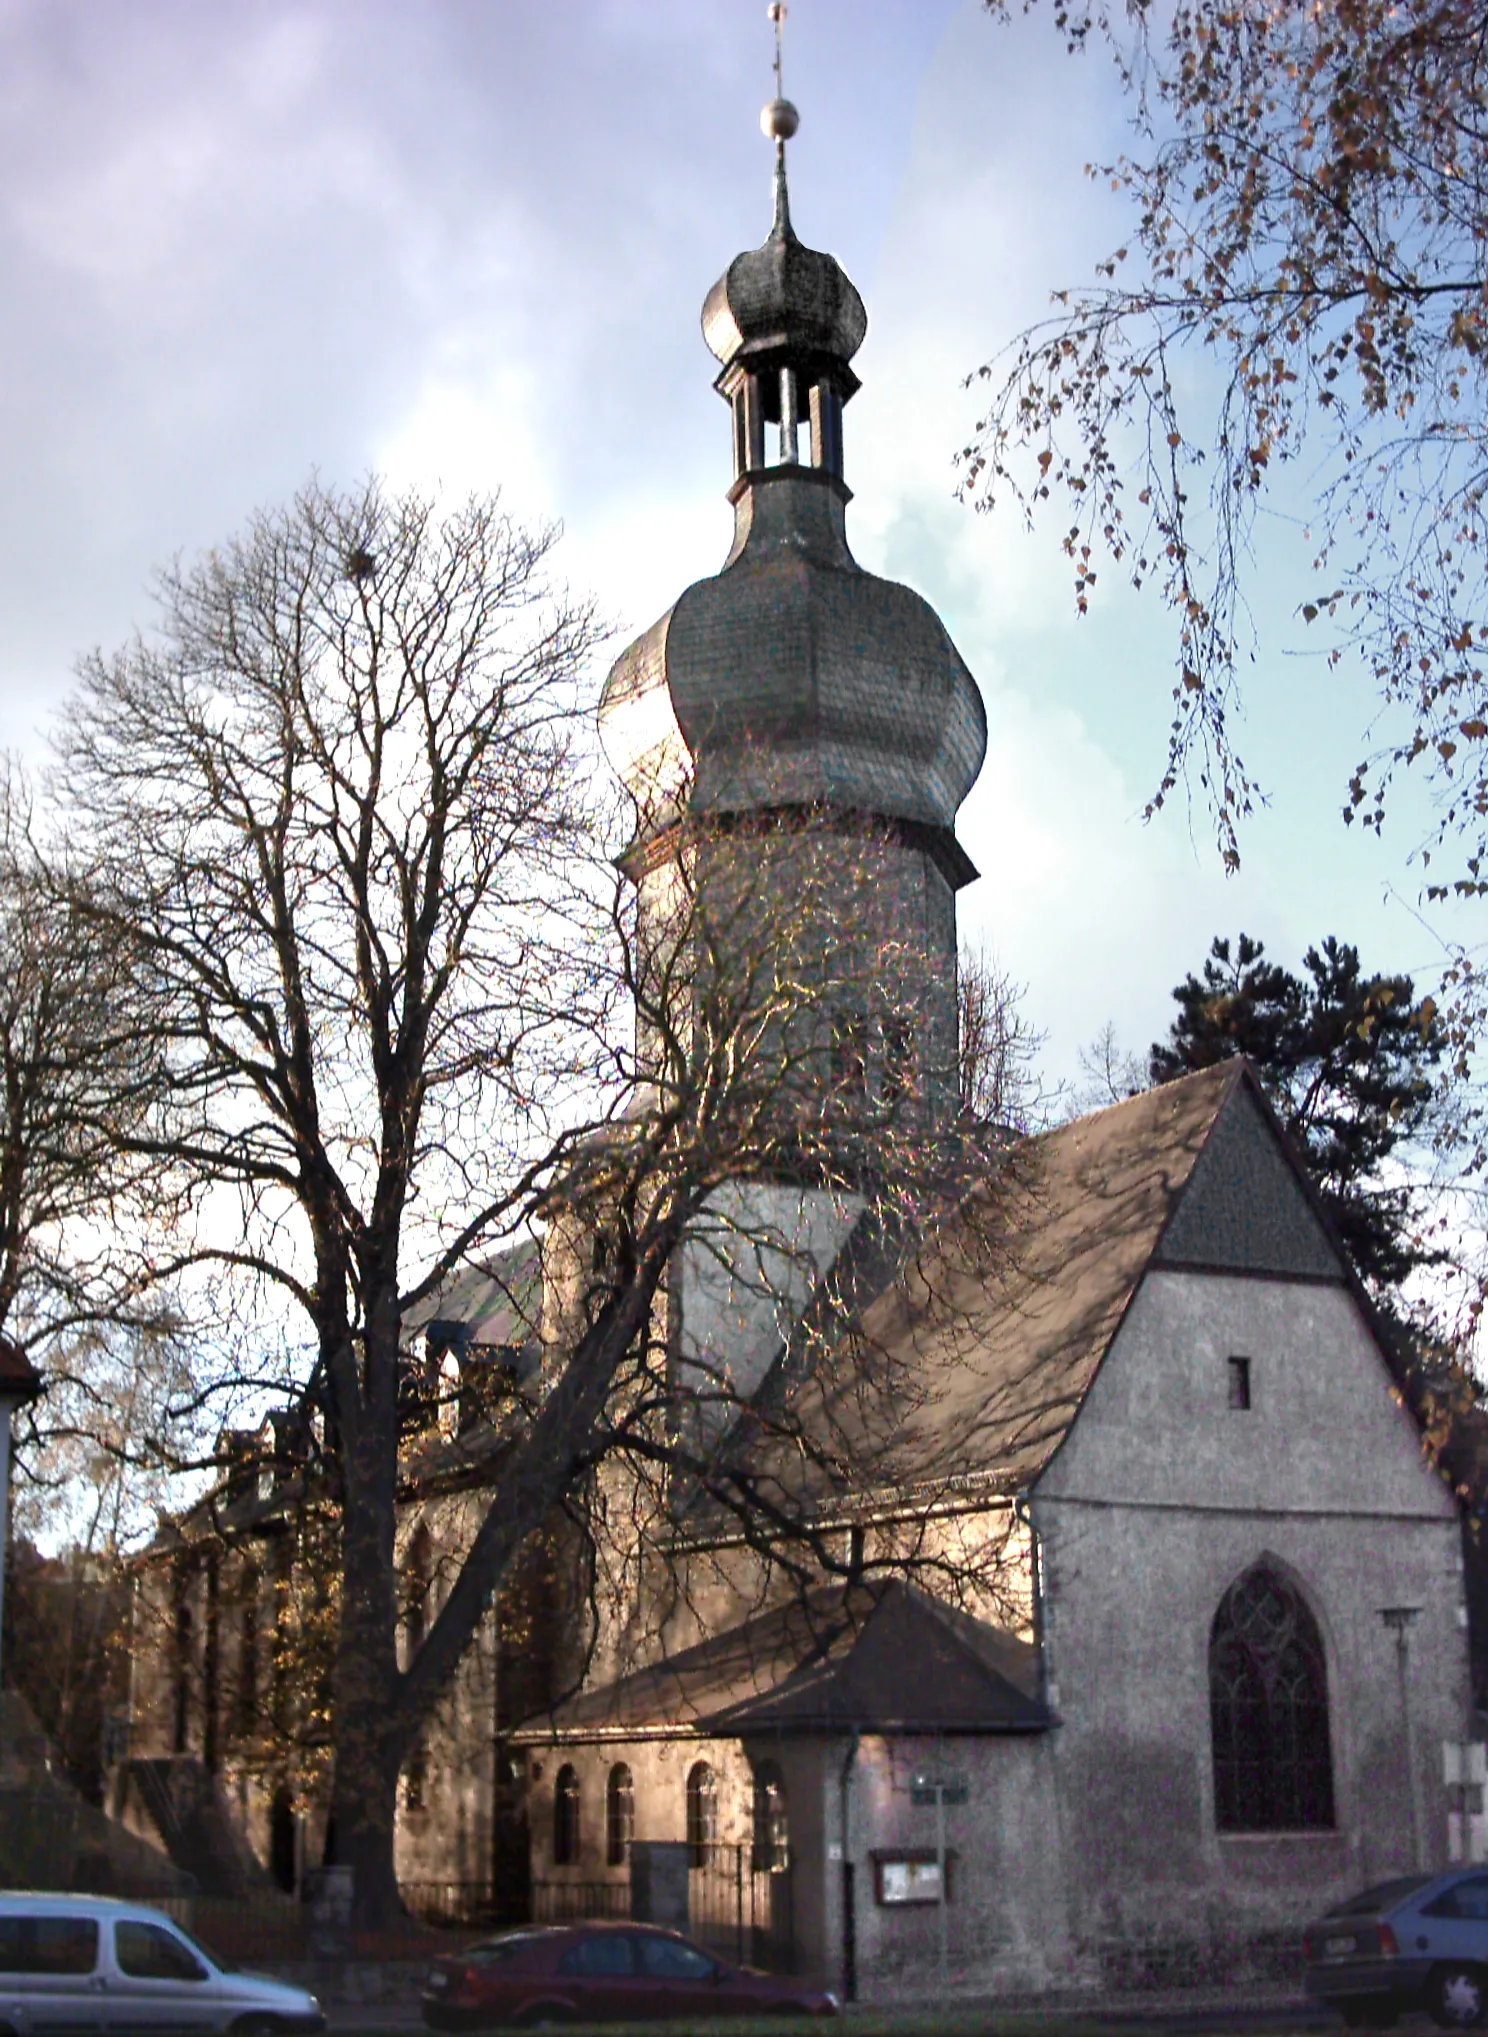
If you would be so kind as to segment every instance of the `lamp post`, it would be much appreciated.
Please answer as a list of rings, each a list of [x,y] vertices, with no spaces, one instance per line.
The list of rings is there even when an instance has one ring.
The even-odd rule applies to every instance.
[[[1425,1871],[1424,1846],[1424,1821],[1420,1780],[1415,1756],[1412,1719],[1409,1698],[1409,1630],[1419,1616],[1420,1606],[1396,1606],[1379,1609],[1379,1616],[1387,1629],[1395,1634],[1403,1743],[1409,1783],[1414,1863],[1417,1871]]]

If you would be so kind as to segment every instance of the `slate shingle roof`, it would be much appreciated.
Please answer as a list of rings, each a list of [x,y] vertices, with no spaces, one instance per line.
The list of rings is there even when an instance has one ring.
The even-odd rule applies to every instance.
[[[1145,1271],[1162,1260],[1166,1233],[1222,1120],[1227,1128],[1207,1165],[1206,1217],[1186,1221],[1184,1247],[1173,1263],[1200,1264],[1202,1234],[1217,1210],[1225,1234],[1212,1242],[1211,1261],[1260,1260],[1286,1227],[1247,1223],[1248,1198],[1258,1168],[1270,1193],[1294,1196],[1291,1225],[1312,1224],[1318,1233],[1294,1269],[1305,1277],[1347,1277],[1246,1063],[1234,1059],[1062,1126],[1023,1146],[999,1186],[972,1192],[906,1280],[882,1281],[876,1298],[853,1310],[841,1358],[803,1367],[800,1380],[775,1389],[789,1397],[789,1426],[832,1441],[837,1454],[875,1487],[906,1489],[964,1476],[1018,1491],[1032,1484],[1066,1436]],[[779,1451],[770,1474],[796,1493],[822,1475],[808,1453]],[[830,1346],[832,1331],[821,1311],[813,1330],[817,1346]],[[847,1253],[872,1254],[867,1235],[852,1240]],[[838,1285],[851,1285],[851,1268],[839,1264]]]
[[[1051,1722],[1039,1691],[1038,1655],[1032,1644],[947,1607],[904,1583],[829,1588],[805,1595],[622,1679],[574,1698],[551,1714],[529,1721],[517,1737],[530,1741],[638,1736],[656,1732],[733,1737],[765,1732],[830,1733],[858,1730],[935,1733],[1040,1731]]]

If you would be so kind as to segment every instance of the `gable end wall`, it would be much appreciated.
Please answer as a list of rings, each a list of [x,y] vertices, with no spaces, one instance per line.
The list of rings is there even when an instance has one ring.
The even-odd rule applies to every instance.
[[[1413,1794],[1421,1809],[1420,1865],[1446,1865],[1448,1824],[1440,1745],[1472,1735],[1459,1533],[1451,1496],[1423,1459],[1416,1427],[1393,1394],[1383,1358],[1350,1291],[1338,1286],[1155,1269],[1144,1280],[1063,1447],[1034,1490],[1031,1511],[1042,1543],[1047,1671],[1061,1727],[1053,1738],[1074,1937],[1111,1974],[1161,1948],[1179,1964],[1223,1961],[1225,1945],[1268,1940],[1290,1946],[1305,1919],[1366,1882],[1415,1868]],[[1325,1645],[1337,1822],[1333,1831],[1222,1835],[1215,1824],[1207,1649],[1215,1614],[1230,1584],[1262,1558],[1287,1576],[1312,1610]],[[1409,1638],[1408,1695],[1413,1765],[1408,1767],[1395,1639],[1379,1609],[1404,1603],[1421,1609]],[[1247,1411],[1229,1406],[1227,1358],[1250,1357],[1254,1405]]]

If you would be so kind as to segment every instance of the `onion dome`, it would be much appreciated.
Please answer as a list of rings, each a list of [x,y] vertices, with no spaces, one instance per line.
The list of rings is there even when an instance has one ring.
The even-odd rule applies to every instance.
[[[737,257],[709,293],[703,311],[704,339],[723,366],[715,384],[733,415],[735,539],[722,571],[692,587],[614,663],[600,704],[601,736],[610,761],[636,800],[641,820],[637,850],[664,835],[686,810],[720,815],[787,808],[831,809],[902,825],[927,847],[953,887],[976,874],[953,833],[956,811],[978,775],[986,747],[986,715],[975,682],[931,606],[912,589],[864,572],[850,554],[845,528],[841,411],[860,385],[849,364],[867,331],[863,300],[835,259],[803,246],[791,227],[783,150],[796,110],[779,98],[765,109],[765,130],[776,138],[775,219],[764,245]]]
[[[978,775],[986,747],[985,712],[975,683],[930,604],[911,589],[862,571],[847,549],[840,496],[804,475],[749,489],[736,507],[742,534],[724,571],[687,589],[671,609],[615,662],[599,713],[609,759],[638,802],[645,834],[672,825],[684,804],[703,814],[788,807],[836,808],[909,824],[934,839],[945,874],[957,885],[974,873],[952,835],[956,811]]]
[[[843,372],[865,338],[867,320],[862,298],[834,257],[805,247],[791,227],[783,158],[776,172],[776,216],[770,235],[759,248],[737,255],[709,293],[702,312],[703,338],[726,370],[742,359],[759,368],[766,358],[819,357],[823,366],[835,362]],[[856,389],[856,377],[842,375]]]

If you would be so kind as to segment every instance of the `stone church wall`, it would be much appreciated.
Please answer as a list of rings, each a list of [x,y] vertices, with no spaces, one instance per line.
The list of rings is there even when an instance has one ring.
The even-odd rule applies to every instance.
[[[899,1905],[882,1900],[885,1863],[932,1853],[937,1841],[937,1812],[912,1800],[911,1779],[918,1772],[964,1781],[967,1800],[944,1808],[949,1891],[945,1914],[945,1985],[961,1992],[1002,1993],[1069,1985],[1073,1977],[1051,1785],[1053,1751],[1047,1734],[974,1737],[865,1737],[856,1752],[849,1795],[859,1988],[873,2000],[921,1998],[941,1986],[940,1913],[935,1904]]]
[[[1063,1449],[1041,1481],[1032,1505],[1044,1556],[1049,1694],[1059,1718],[1055,1780],[1074,1938],[1107,1978],[1231,1976],[1244,1947],[1293,1961],[1299,1928],[1330,1901],[1374,1879],[1447,1864],[1441,1744],[1471,1731],[1460,1544],[1451,1496],[1423,1460],[1415,1427],[1390,1393],[1378,1349],[1343,1285],[1154,1272],[1139,1293]],[[1288,1583],[1314,1618],[1325,1649],[1335,1826],[1301,1833],[1217,1830],[1208,1650],[1214,1618],[1228,1589],[1262,1559]],[[1396,1638],[1380,1613],[1411,1606],[1404,1710]],[[1249,1358],[1250,1407],[1229,1405],[1230,1358]],[[1419,1853],[1405,1739],[1408,1715],[1421,1827]]]

